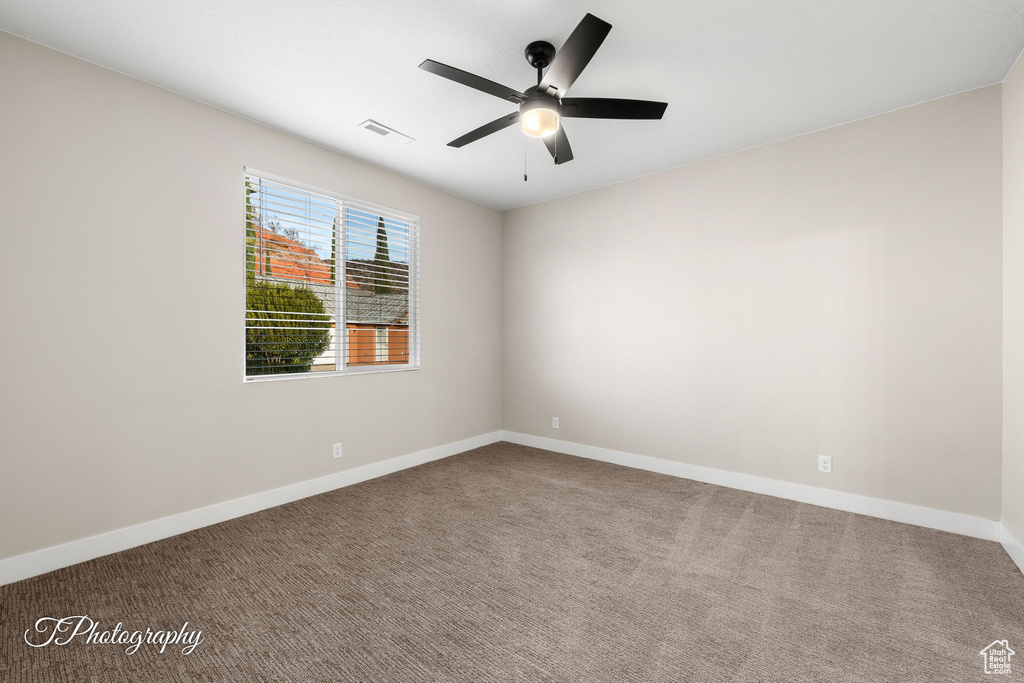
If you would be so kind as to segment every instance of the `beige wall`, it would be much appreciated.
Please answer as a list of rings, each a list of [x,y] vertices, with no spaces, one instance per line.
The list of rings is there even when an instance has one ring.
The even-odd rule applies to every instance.
[[[0,248],[0,434],[0,559],[18,554],[500,429],[500,213],[140,82],[0,32],[0,200],[3,242]],[[423,370],[412,372],[243,384],[243,169],[245,165],[421,216]],[[331,443],[344,442],[345,458],[332,461]]]
[[[1002,522],[1019,541],[1024,541],[1024,60],[1019,60],[1003,84],[1003,293],[1003,356],[1004,364],[1003,409]]]
[[[1001,86],[993,86],[731,155],[504,213],[503,427],[510,430],[996,519],[1000,516],[1001,404]],[[817,454],[834,456],[834,475],[816,473]],[[561,418],[561,430],[550,429],[552,415]]]

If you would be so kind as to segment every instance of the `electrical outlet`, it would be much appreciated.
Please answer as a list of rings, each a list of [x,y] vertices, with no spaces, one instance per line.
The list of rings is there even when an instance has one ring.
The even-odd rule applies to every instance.
[[[337,459],[342,457],[342,443],[335,443],[333,446],[333,459]]]
[[[556,417],[552,417],[552,428],[555,429],[559,429],[559,418]]]
[[[818,455],[818,471],[822,473],[832,474],[832,457],[828,456]]]

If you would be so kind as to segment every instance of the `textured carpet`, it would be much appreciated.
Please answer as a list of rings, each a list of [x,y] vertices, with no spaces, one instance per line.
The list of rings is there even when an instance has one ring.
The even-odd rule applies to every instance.
[[[1024,678],[1024,578],[998,544],[533,449],[501,443],[0,588],[0,664],[6,681],[644,681],[986,681],[979,652],[995,639],[1006,639],[1020,654],[1009,679]],[[22,639],[38,618],[87,615],[103,630],[155,630],[202,629],[202,641],[189,655],[145,643],[131,656],[124,645],[88,643],[80,635],[67,645],[30,648]]]

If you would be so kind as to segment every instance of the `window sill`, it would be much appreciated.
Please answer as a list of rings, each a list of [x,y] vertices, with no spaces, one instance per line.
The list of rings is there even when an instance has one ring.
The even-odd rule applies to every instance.
[[[353,368],[343,371],[328,371],[301,373],[286,373],[271,375],[247,376],[243,378],[243,384],[293,380],[326,377],[340,377],[360,375],[416,371],[421,368],[417,366],[402,366],[400,367],[379,367]]]

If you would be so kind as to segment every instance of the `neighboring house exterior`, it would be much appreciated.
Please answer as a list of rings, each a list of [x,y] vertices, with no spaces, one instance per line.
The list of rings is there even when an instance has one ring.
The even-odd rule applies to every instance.
[[[356,283],[348,282],[346,292],[347,325],[348,333],[348,364],[404,364],[409,362],[408,298],[406,294],[378,294],[360,287]]]
[[[372,271],[373,264],[363,261],[352,261],[346,269],[345,313],[344,317],[347,334],[347,365],[365,365],[405,364],[409,362],[409,302],[407,293],[377,293],[361,274]],[[306,286],[314,292],[335,320],[335,288],[331,266],[314,251],[295,240],[268,229],[254,228],[254,270],[259,279]],[[313,371],[334,370],[336,330],[333,326],[331,348],[313,362]]]

